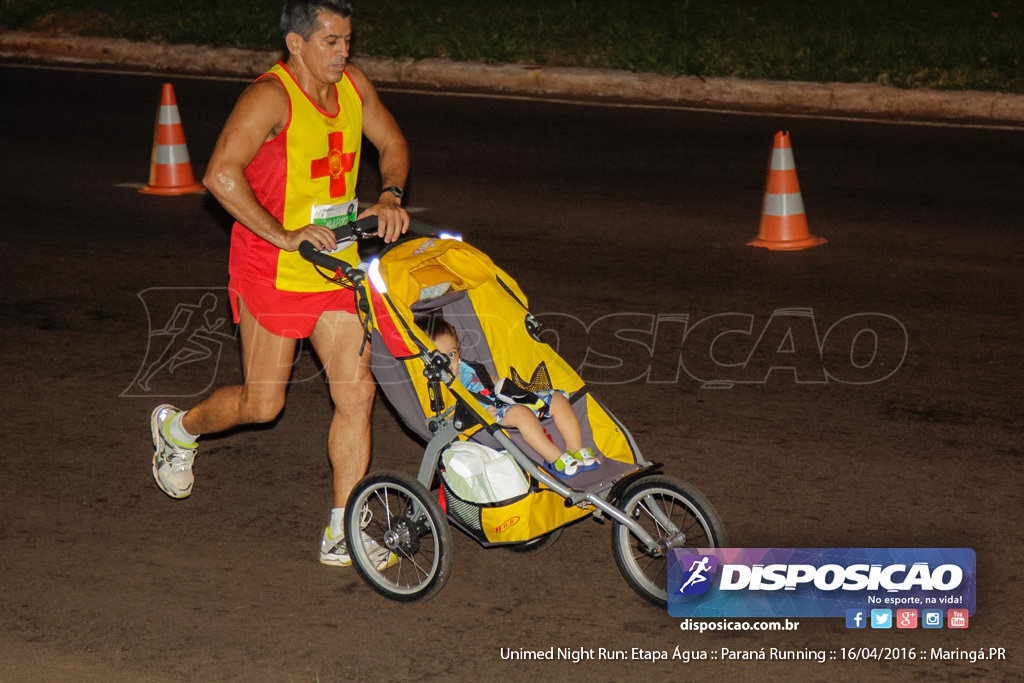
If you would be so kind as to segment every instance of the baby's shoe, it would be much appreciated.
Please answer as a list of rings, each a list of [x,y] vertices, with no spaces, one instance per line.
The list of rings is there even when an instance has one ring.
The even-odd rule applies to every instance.
[[[573,477],[578,473],[579,465],[577,460],[571,455],[567,453],[563,453],[560,457],[553,462],[546,462],[544,465],[548,471],[557,477],[563,479],[567,479]]]
[[[594,456],[589,447],[584,447],[571,454],[573,458],[577,463],[577,471],[579,472],[592,470],[597,468],[601,465]]]

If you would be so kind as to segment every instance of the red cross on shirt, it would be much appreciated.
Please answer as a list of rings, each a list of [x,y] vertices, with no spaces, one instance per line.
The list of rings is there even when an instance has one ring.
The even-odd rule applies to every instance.
[[[315,179],[330,176],[329,193],[331,198],[341,197],[345,195],[347,188],[345,174],[353,169],[355,153],[343,153],[343,132],[335,131],[328,134],[328,144],[329,150],[327,156],[312,161],[310,167],[311,179]]]

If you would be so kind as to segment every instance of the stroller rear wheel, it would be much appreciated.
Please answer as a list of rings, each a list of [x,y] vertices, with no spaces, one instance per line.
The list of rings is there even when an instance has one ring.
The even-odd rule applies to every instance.
[[[390,599],[403,602],[424,601],[438,593],[449,578],[452,563],[451,534],[447,521],[436,500],[416,479],[402,472],[377,472],[361,480],[350,494],[345,522],[346,539],[360,539],[360,543],[349,541],[349,551],[358,574],[375,590]]]
[[[656,475],[642,478],[627,487],[621,496],[619,507],[625,514],[643,527],[659,544],[658,550],[652,551],[622,524],[612,523],[612,544],[615,560],[627,583],[642,597],[655,604],[663,607],[667,605],[667,561],[671,549],[684,547],[697,548],[725,547],[727,541],[723,523],[706,497],[686,482],[671,476]]]

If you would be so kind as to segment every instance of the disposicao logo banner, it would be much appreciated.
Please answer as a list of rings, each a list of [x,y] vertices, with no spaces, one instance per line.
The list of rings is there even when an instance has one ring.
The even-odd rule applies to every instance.
[[[795,548],[719,548],[674,550],[669,558],[667,585],[669,615],[680,617],[844,617],[847,609],[898,608],[966,608],[973,617],[976,603],[976,554],[971,548],[839,548],[817,549]]]

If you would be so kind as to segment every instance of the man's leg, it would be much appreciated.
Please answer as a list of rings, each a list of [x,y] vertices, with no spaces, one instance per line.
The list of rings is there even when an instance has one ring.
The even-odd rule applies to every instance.
[[[314,329],[310,339],[327,375],[334,411],[328,439],[328,453],[333,470],[334,508],[343,508],[352,489],[365,473],[369,462],[371,441],[370,418],[375,390],[370,364],[370,354],[368,344],[363,355],[359,355],[364,333],[356,314],[339,311],[328,311],[323,314]]]
[[[287,382],[290,374],[296,340],[276,336],[262,328],[240,300],[240,327],[245,385],[223,387],[185,413],[167,404],[156,407],[151,417],[151,429],[154,443],[153,474],[157,484],[167,495],[179,499],[190,496],[194,479],[192,467],[196,451],[195,437],[202,434],[222,431],[240,424],[272,421],[283,407]]]
[[[220,388],[185,414],[181,425],[192,434],[207,434],[223,431],[239,425],[273,421],[284,407],[287,385],[292,369],[296,340],[275,335],[261,326],[241,301],[239,301],[240,333],[243,364],[244,384]]]
[[[333,566],[346,566],[352,563],[348,542],[343,533],[344,509],[351,491],[365,473],[369,462],[371,441],[370,418],[375,389],[370,368],[370,355],[368,345],[362,357],[359,352],[363,337],[363,328],[354,314],[330,310],[322,315],[310,338],[326,372],[334,408],[328,441],[328,452],[333,472],[333,505],[330,520],[320,541],[320,563]],[[363,532],[362,547],[381,571],[399,559]]]

